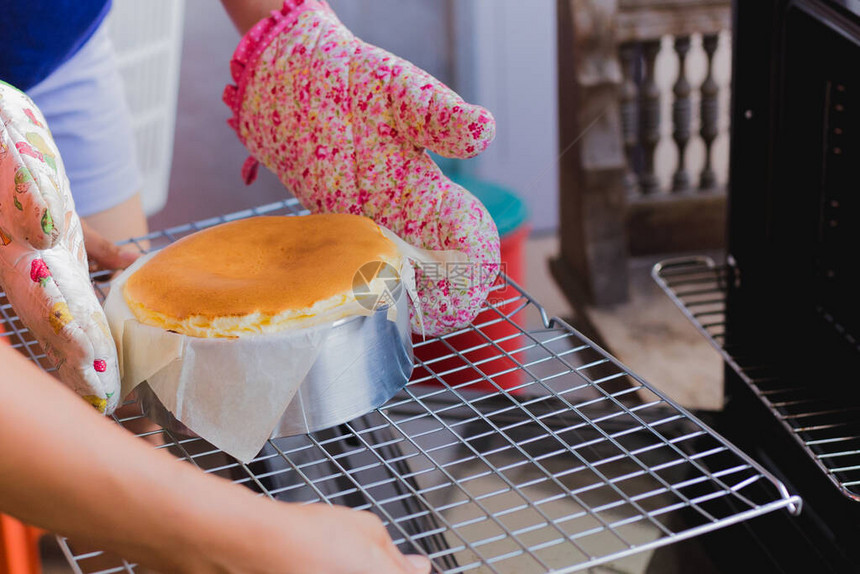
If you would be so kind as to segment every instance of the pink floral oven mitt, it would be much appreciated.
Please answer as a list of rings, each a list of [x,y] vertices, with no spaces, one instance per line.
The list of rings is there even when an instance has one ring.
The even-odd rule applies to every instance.
[[[87,259],[80,221],[77,216],[62,162],[44,118],[30,98],[10,85],[0,81],[0,235],[0,286],[20,319],[42,346],[61,380],[102,412],[112,412],[118,401],[120,384],[115,345],[109,331],[106,319],[89,279]]]
[[[446,157],[469,158],[485,150],[495,135],[494,119],[486,109],[468,104],[438,80],[404,60],[356,38],[339,21],[328,5],[317,0],[287,0],[282,9],[259,23],[241,40],[230,66],[236,85],[226,86],[223,99],[234,112],[229,122],[251,154],[242,171],[247,184],[254,180],[259,161],[274,172],[303,205],[314,212],[343,212],[367,215],[414,246],[432,250],[457,250],[469,256],[468,269],[459,268],[456,281],[447,269],[418,269],[416,274],[425,334],[436,335],[467,325],[478,312],[499,269],[499,235],[489,213],[477,199],[445,177],[424,149],[428,148]],[[419,320],[413,313],[413,330],[420,332]]]

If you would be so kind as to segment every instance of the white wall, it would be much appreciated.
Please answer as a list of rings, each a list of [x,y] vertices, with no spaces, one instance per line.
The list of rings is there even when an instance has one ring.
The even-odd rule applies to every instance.
[[[343,23],[360,39],[380,47],[408,60],[449,85],[452,83],[452,65],[451,34],[448,23],[449,3],[445,0],[330,0],[329,3]]]
[[[469,162],[468,169],[478,176],[507,186],[524,198],[531,212],[531,223],[535,231],[548,231],[558,227],[558,128],[556,62],[556,0],[455,0],[455,34],[457,45],[456,83],[465,97],[490,109],[497,119],[497,137],[490,149],[477,159]]]

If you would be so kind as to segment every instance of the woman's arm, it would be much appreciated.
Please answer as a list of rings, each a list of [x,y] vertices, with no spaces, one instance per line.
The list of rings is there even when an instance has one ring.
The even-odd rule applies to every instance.
[[[255,24],[262,19],[267,16],[274,10],[280,10],[283,5],[283,0],[222,0],[223,6],[239,32],[243,35]]]
[[[319,505],[303,506],[271,502],[225,480],[202,473],[194,467],[150,446],[100,415],[78,397],[11,348],[0,345],[0,510],[24,521],[165,572],[204,574],[211,572],[333,573],[337,572],[414,573],[429,571],[427,559],[408,559],[397,551],[378,519],[367,513]]]

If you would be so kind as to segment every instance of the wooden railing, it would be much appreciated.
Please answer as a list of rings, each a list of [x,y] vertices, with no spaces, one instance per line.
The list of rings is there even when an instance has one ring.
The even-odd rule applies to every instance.
[[[552,263],[553,275],[572,302],[587,305],[609,305],[627,300],[629,257],[719,248],[725,237],[725,145],[715,159],[715,142],[726,135],[724,104],[728,86],[721,87],[714,70],[718,50],[729,50],[730,0],[558,0],[559,113],[560,117],[560,253]],[[657,66],[669,57],[677,70],[667,86]],[[697,79],[691,80],[690,54],[697,50]]]
[[[627,42],[619,46],[619,55],[623,72],[623,81],[620,91],[620,107],[623,137],[628,165],[636,174],[631,180],[631,195],[648,195],[661,191],[655,168],[656,147],[661,137],[661,110],[660,93],[655,76],[655,61],[662,47],[660,39],[640,42]],[[688,145],[693,136],[692,130],[693,106],[691,97],[693,89],[687,77],[685,62],[691,47],[691,37],[687,35],[674,37],[673,45],[679,63],[679,73],[672,90],[674,97],[671,116],[672,130],[671,134],[677,149],[678,157],[670,188],[671,193],[689,192],[694,186],[701,190],[708,191],[718,188],[717,176],[712,164],[712,146],[718,134],[718,102],[719,88],[713,74],[713,59],[719,40],[719,34],[706,34],[701,36],[702,47],[707,57],[707,74],[699,89],[700,97],[699,115],[700,121],[699,135],[704,143],[704,164],[695,185],[686,164],[686,157]]]

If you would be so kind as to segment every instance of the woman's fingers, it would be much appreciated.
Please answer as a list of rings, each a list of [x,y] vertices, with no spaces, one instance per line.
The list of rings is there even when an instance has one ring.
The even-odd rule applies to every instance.
[[[286,517],[282,520],[275,520],[283,525],[283,530],[275,530],[285,536],[285,543],[276,545],[293,559],[283,563],[296,565],[287,571],[296,574],[429,574],[431,567],[430,561],[423,556],[405,555],[396,547],[381,520],[375,515],[367,511],[356,511],[337,506],[312,505],[297,507],[288,504],[274,507]]]
[[[81,223],[83,231],[84,239],[91,270],[103,269],[104,270],[115,270],[124,269],[133,263],[141,254],[133,251],[124,250],[115,244],[109,241],[82,220]]]
[[[402,564],[403,572],[406,574],[429,574],[431,567],[431,563],[426,557],[419,555],[411,554],[407,555],[401,554],[395,547],[395,552],[398,552],[397,560]]]

